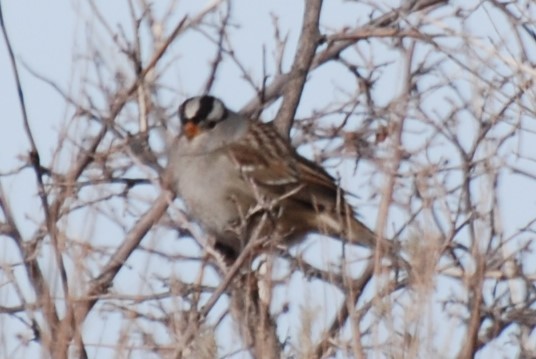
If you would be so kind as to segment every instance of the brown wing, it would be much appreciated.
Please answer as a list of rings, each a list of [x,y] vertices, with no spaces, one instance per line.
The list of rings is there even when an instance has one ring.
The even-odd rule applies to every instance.
[[[257,123],[251,123],[250,130],[243,140],[229,146],[230,154],[246,178],[254,183],[267,194],[277,197],[296,190],[300,186],[302,187],[291,195],[289,199],[297,201],[304,205],[315,209],[332,211],[336,209],[346,208],[340,192],[333,179],[323,168],[297,154],[287,141],[280,136],[271,124]]]
[[[349,242],[373,248],[378,239],[375,233],[364,224],[355,218],[352,208],[347,204],[343,196],[343,192],[335,183],[334,179],[319,165],[300,156],[277,132],[270,124],[256,123],[251,123],[251,127],[246,136],[240,141],[229,145],[230,154],[246,179],[254,183],[263,194],[274,198],[291,193],[291,195],[285,199],[292,209],[290,216],[295,215],[296,221],[307,221],[308,217],[304,215],[309,209],[319,214],[328,214],[318,216],[315,223],[303,223],[301,232],[299,223],[292,228],[301,233],[310,231],[313,225],[317,226],[320,232],[343,238]],[[381,238],[383,248],[387,253],[398,261],[398,255],[399,249],[391,242]]]
[[[291,185],[296,185],[299,181],[299,175],[294,164],[286,159],[277,161],[267,154],[267,151],[262,151],[258,148],[242,143],[237,143],[229,146],[230,153],[237,166],[245,177],[254,182],[257,186],[266,187],[277,194],[281,191],[284,191],[284,187]]]

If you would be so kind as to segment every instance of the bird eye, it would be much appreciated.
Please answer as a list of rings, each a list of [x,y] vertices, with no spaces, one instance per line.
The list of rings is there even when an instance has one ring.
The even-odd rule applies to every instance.
[[[216,126],[217,122],[213,121],[208,121],[206,125],[206,126],[208,129],[212,129]]]

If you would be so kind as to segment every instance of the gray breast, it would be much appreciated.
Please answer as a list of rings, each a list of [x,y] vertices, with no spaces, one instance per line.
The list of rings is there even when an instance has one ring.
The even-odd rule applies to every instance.
[[[225,132],[230,130],[230,126],[224,126],[220,129],[216,128],[217,132],[204,133],[189,141],[184,137],[179,138],[171,150],[169,166],[177,194],[182,198],[186,205],[188,210],[199,223],[208,231],[215,235],[221,235],[228,230],[231,223],[235,223],[240,215],[233,197],[240,196],[245,189],[246,184],[227,153],[226,146],[229,140],[242,132],[244,128],[234,126],[234,131],[221,136]],[[232,125],[231,118],[221,125]]]

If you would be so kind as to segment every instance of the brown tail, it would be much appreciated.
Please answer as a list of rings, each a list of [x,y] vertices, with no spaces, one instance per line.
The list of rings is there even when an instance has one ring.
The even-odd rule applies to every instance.
[[[321,226],[320,231],[331,236],[337,237],[352,244],[359,245],[372,249],[378,248],[378,240],[381,244],[381,252],[394,259],[400,258],[400,248],[398,244],[383,238],[379,238],[374,232],[363,223],[352,216],[348,215],[343,218],[340,216],[334,216],[324,213],[319,214]]]

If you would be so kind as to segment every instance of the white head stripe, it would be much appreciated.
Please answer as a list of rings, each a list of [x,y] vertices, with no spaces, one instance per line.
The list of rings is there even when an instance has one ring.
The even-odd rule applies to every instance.
[[[222,119],[225,113],[224,105],[223,105],[221,101],[217,100],[215,101],[214,101],[212,105],[213,105],[211,110],[207,117],[208,121],[218,121]]]
[[[197,114],[200,108],[201,104],[199,98],[194,98],[186,103],[183,110],[184,115],[185,119],[190,119],[194,118]]]

